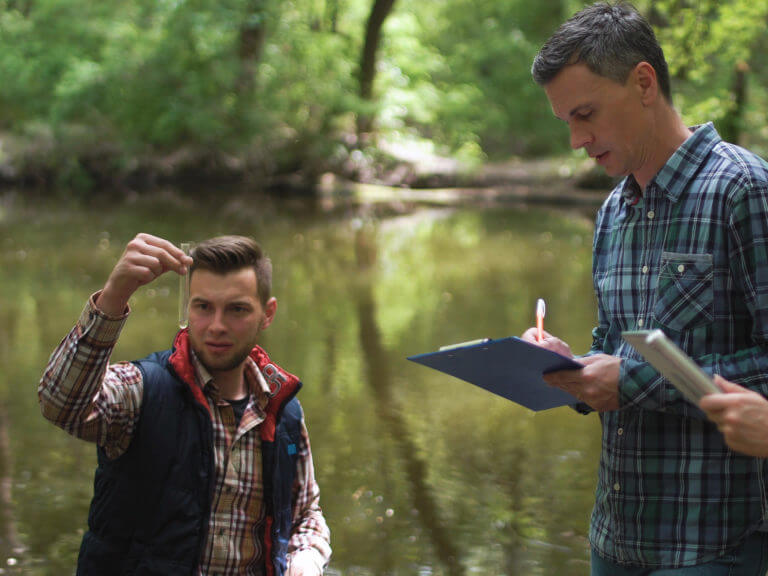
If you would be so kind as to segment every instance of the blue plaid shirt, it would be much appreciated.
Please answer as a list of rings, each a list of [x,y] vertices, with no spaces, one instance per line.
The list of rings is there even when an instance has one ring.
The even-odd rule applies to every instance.
[[[642,192],[631,175],[616,187],[598,213],[594,243],[593,277],[598,300],[599,324],[593,331],[592,353],[602,352],[622,357],[619,385],[620,410],[602,413],[602,449],[595,505],[590,528],[590,542],[600,555],[616,563],[655,567],[681,567],[704,563],[727,552],[768,519],[765,461],[729,451],[716,427],[621,339],[621,331],[659,328],[706,369],[768,396],[768,164],[746,150],[723,142],[710,123],[696,129]]]

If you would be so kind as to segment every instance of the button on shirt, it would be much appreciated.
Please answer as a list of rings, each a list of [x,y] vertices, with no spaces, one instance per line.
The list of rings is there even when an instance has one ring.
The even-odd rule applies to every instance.
[[[263,541],[264,519],[261,444],[258,427],[264,420],[267,395],[269,389],[260,372],[252,362],[247,364],[246,381],[252,392],[238,427],[233,407],[222,398],[213,379],[202,364],[193,356],[197,376],[203,384],[203,391],[213,412],[213,424],[216,486],[206,542],[199,574],[225,573],[234,549],[239,551],[238,557],[258,559],[252,566],[249,573],[261,575],[261,570],[253,565],[260,564],[263,557]],[[247,532],[259,534],[260,538],[244,538],[237,525],[249,525]]]
[[[264,521],[262,465],[259,426],[264,419],[269,388],[256,364],[250,360],[246,365],[245,376],[251,398],[238,427],[231,404],[222,399],[211,376],[193,355],[197,384],[202,388],[211,410],[215,459],[215,486],[207,538],[202,551],[198,574],[262,576],[264,559],[263,541]],[[110,355],[125,322],[125,318],[108,318],[95,308],[95,294],[86,306],[77,324],[52,355],[38,389],[41,405],[47,418],[77,437],[98,443],[112,459],[127,451],[140,414],[143,384],[140,370],[131,363],[108,364]],[[293,487],[294,526],[288,553],[311,554],[318,565],[323,566],[330,559],[329,532],[319,505],[319,489],[315,479],[307,430],[302,421],[302,443],[298,450],[296,481]]]
[[[632,176],[624,180],[607,199],[597,217],[594,247],[593,277],[598,300],[599,325],[593,331],[593,350],[622,357],[619,385],[620,410],[602,413],[602,448],[595,505],[590,530],[590,542],[600,555],[613,561],[651,567],[680,567],[705,563],[737,545],[750,532],[761,527],[768,516],[765,462],[729,451],[716,427],[620,338],[623,330],[660,328],[710,373],[717,373],[768,396],[768,164],[741,148],[723,142],[710,123],[695,130],[642,192]]]

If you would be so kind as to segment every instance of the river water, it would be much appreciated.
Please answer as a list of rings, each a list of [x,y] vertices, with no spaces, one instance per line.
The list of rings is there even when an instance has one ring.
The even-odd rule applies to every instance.
[[[50,353],[74,323],[89,294],[100,288],[127,241],[142,230],[179,242],[226,233],[247,234],[259,240],[273,259],[278,315],[261,342],[275,360],[304,380],[301,396],[310,433],[323,510],[331,528],[334,552],[329,575],[584,575],[588,573],[587,530],[595,483],[599,446],[599,419],[561,408],[535,413],[459,380],[407,361],[405,357],[459,341],[519,334],[532,324],[536,298],[547,299],[547,329],[568,341],[576,353],[587,350],[596,314],[590,274],[594,209],[512,206],[337,209],[213,193],[208,200],[168,190],[126,201],[32,201],[16,193],[0,201],[0,574],[71,575],[87,517],[95,460],[94,446],[71,438],[41,418],[35,388]],[[133,359],[169,346],[177,327],[178,279],[166,276],[134,295],[132,315],[113,355],[114,361]]]

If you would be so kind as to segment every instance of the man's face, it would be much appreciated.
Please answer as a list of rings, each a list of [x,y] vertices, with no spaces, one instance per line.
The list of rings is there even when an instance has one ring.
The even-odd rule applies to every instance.
[[[276,304],[273,297],[264,308],[259,300],[256,274],[253,268],[244,268],[224,275],[205,270],[196,270],[192,275],[190,283],[189,337],[192,348],[212,376],[240,368],[257,341],[259,332],[267,327],[273,320]]]
[[[575,149],[582,148],[603,167],[609,176],[624,176],[638,173],[647,163],[651,152],[648,144],[653,127],[649,122],[649,117],[642,101],[642,92],[636,81],[635,70],[631,73],[626,83],[622,84],[592,73],[585,64],[575,64],[565,68],[544,87],[555,116],[568,124],[571,136],[571,146]]]

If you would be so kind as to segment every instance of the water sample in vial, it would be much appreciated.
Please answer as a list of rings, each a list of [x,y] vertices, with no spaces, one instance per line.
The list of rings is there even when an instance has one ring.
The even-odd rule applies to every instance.
[[[178,324],[180,329],[186,328],[188,324],[189,303],[190,293],[190,271],[188,266],[187,272],[184,276],[179,276],[179,317]],[[187,255],[189,256],[194,245],[192,242],[182,242],[180,245],[181,250]]]

